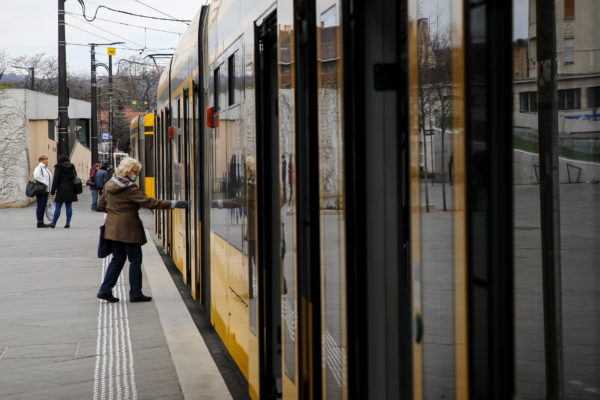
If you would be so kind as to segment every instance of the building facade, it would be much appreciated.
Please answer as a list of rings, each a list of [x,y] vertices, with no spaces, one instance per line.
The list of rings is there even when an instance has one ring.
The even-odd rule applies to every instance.
[[[46,154],[49,158],[49,166],[52,171],[57,159],[57,140],[58,130],[56,124],[58,113],[58,96],[21,89],[0,89],[0,208],[9,207],[25,207],[33,200],[25,195],[26,184],[32,176],[40,154]],[[89,170],[91,161],[90,140],[90,129],[91,103],[71,98],[68,113],[70,118],[69,131],[69,155],[80,177],[86,178]]]

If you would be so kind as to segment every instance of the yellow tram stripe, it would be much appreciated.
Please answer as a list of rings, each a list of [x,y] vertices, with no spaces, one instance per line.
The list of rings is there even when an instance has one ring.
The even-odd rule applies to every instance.
[[[455,398],[469,400],[468,336],[467,281],[467,236],[466,213],[466,162],[465,115],[466,111],[465,80],[465,53],[464,10],[462,1],[452,1],[451,6],[452,62],[453,92],[453,121],[454,133],[453,137],[454,165],[454,224],[454,269],[455,291],[455,350],[456,372],[456,394]]]

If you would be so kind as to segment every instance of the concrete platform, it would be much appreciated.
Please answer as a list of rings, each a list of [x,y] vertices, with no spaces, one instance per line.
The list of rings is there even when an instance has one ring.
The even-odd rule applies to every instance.
[[[145,294],[153,296],[153,301],[148,303],[128,303],[128,263],[113,293],[122,300],[113,304],[98,300],[96,295],[108,261],[96,258],[99,227],[105,214],[90,211],[91,196],[85,187],[74,206],[70,229],[65,229],[65,212],[64,207],[56,228],[36,228],[35,205],[20,209],[0,209],[0,399],[232,399],[231,394],[152,240],[143,247],[143,289]]]

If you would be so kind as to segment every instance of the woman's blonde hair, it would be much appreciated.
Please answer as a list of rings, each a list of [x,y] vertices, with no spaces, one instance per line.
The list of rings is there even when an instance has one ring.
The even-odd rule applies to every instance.
[[[142,166],[140,162],[139,161],[135,159],[130,157],[125,157],[127,158],[122,159],[119,165],[116,170],[115,175],[121,177],[127,177],[127,176],[136,166],[140,171],[142,167]]]
[[[44,154],[40,154],[39,158],[38,156],[38,161],[41,162],[43,160],[48,159],[48,156]]]

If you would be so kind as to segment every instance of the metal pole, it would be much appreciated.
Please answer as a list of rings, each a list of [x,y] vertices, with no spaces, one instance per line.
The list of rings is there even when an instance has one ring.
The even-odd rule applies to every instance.
[[[31,75],[31,89],[32,91],[36,90],[34,88],[34,81],[35,83],[34,78],[35,80],[34,75],[34,69],[35,71],[34,67],[30,67]]]
[[[97,100],[96,93],[97,87],[96,76],[95,53],[95,45],[91,43],[91,142],[92,164],[97,163],[98,161],[98,136],[97,113]]]
[[[112,55],[109,55],[109,127],[110,135],[109,164],[115,167],[113,163],[114,163],[113,158],[113,134],[114,136],[113,127],[113,92],[112,69]]]
[[[553,400],[564,399],[562,315],[561,282],[560,200],[559,186],[557,84],[555,0],[546,0],[545,2],[537,1],[536,7],[537,65],[538,99],[539,155],[541,232],[542,246],[542,265],[546,382],[546,398]]]
[[[59,44],[58,49],[58,133],[57,155],[68,155],[69,151],[69,143],[68,130],[69,124],[68,109],[69,101],[67,83],[66,56],[65,35],[65,23],[64,4],[66,0],[58,0],[58,40]]]

